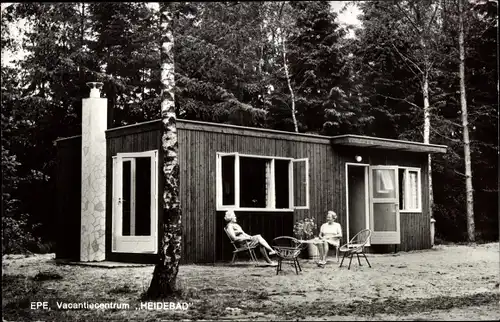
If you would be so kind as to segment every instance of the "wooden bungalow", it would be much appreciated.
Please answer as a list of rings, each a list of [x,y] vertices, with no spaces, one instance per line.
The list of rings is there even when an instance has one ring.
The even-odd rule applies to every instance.
[[[231,259],[231,246],[223,228],[225,210],[234,209],[244,230],[252,234],[260,234],[269,241],[278,236],[293,235],[294,221],[312,216],[320,226],[328,210],[335,210],[343,230],[344,242],[361,229],[368,228],[373,230],[369,248],[373,251],[417,250],[431,248],[431,242],[428,191],[428,153],[446,153],[446,146],[353,135],[344,135],[332,137],[185,120],[177,120],[180,170],[180,197],[183,225],[183,263],[211,263]],[[58,154],[58,219],[62,227],[57,244],[57,258],[72,258],[76,260],[106,260],[140,262],[155,262],[162,231],[162,219],[159,215],[162,205],[161,120],[147,122],[105,130],[105,203],[102,217],[104,225],[96,236],[102,238],[103,250],[97,259],[83,254],[90,248],[99,249],[98,242],[86,242],[83,209],[88,209],[88,202],[83,202],[85,150],[80,136],[57,140]]]

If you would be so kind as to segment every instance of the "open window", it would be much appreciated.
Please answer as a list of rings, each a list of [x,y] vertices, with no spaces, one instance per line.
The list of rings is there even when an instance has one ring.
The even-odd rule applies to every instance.
[[[293,167],[293,204],[294,208],[299,209],[309,209],[309,198],[308,187],[309,183],[308,172],[309,172],[307,159],[297,159],[292,161]]]
[[[217,153],[217,210],[233,209],[246,210],[290,210],[294,208],[307,209],[309,201],[308,190],[308,159],[297,160],[289,158],[260,156],[235,153]]]
[[[400,210],[406,212],[421,212],[421,187],[420,168],[413,168],[399,167],[398,171],[399,183],[399,200]]]

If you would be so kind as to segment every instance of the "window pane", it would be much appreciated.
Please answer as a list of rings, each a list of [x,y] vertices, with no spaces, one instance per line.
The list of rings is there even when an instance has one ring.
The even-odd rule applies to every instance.
[[[135,193],[136,191],[135,208],[135,236],[151,236],[151,157],[138,157],[136,160],[136,186]]]
[[[293,163],[293,176],[294,188],[293,186],[294,192],[294,207],[298,207],[302,206],[303,207],[307,205],[307,180],[306,161],[297,161]]]
[[[132,186],[131,179],[131,161],[124,161],[122,165],[123,176],[122,181],[122,236],[130,236],[130,231],[131,209],[131,190]]]
[[[395,183],[395,171],[392,169],[374,169],[373,172],[373,182],[375,183],[373,186],[373,198],[396,198]]]
[[[280,160],[276,159],[275,162],[275,184],[276,204],[276,208],[289,208],[289,168],[290,160]]]
[[[395,205],[390,203],[373,203],[373,211],[374,231],[396,231],[397,229],[396,220]]]
[[[260,158],[240,157],[240,207],[247,207],[266,208],[266,199],[267,185],[268,181],[266,179],[266,163],[271,162],[268,160]]]
[[[411,209],[417,209],[419,208],[418,199],[418,193],[419,195],[418,186],[418,179],[417,181],[418,176],[416,171],[409,171],[409,183],[408,200],[408,208]]]
[[[398,172],[399,192],[399,206],[400,210],[404,210],[405,208],[405,189],[404,185],[405,181],[405,170],[403,169],[399,169]]]
[[[222,172],[222,205],[235,205],[235,156],[222,156],[221,160]]]

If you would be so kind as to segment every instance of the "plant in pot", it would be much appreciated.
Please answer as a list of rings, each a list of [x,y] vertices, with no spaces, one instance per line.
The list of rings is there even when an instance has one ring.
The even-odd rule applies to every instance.
[[[295,238],[306,241],[313,239],[316,235],[317,231],[317,227],[314,218],[309,218],[302,219],[295,222],[293,230]],[[319,253],[317,247],[312,243],[307,243],[307,247],[310,259],[318,259]]]

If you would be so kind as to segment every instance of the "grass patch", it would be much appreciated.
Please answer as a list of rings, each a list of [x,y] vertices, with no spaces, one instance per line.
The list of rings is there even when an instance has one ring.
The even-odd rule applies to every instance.
[[[31,319],[31,312],[29,311],[30,303],[40,296],[41,290],[39,284],[29,277],[22,275],[2,275],[2,309],[4,317],[14,318],[16,320],[26,320]]]
[[[331,302],[318,302],[308,303],[300,307],[300,309],[282,307],[282,314],[286,314],[287,311],[296,311],[298,317],[333,315],[344,316],[350,315],[357,316],[373,316],[376,314],[407,315],[413,313],[418,313],[427,311],[446,310],[471,306],[479,306],[497,303],[500,299],[500,294],[496,293],[480,293],[476,294],[454,297],[445,297],[421,299],[401,299],[393,297],[384,300],[360,301],[356,301],[346,304],[332,305]],[[275,309],[273,311],[278,314]]]
[[[113,294],[126,294],[136,292],[126,284],[125,285],[110,289],[108,293]]]
[[[54,272],[48,271],[44,271],[36,274],[33,278],[33,280],[38,281],[58,280],[64,279],[63,278],[60,274]]]
[[[355,266],[350,270],[338,267],[338,263],[333,262],[320,271],[312,261],[303,261],[303,272],[298,276],[292,271],[277,276],[274,269],[250,266],[240,267],[188,265],[182,266],[177,282],[177,293],[164,299],[141,299],[141,293],[147,290],[151,280],[152,267],[127,267],[112,269],[57,265],[46,256],[36,258],[16,256],[5,261],[3,280],[3,316],[8,321],[25,321],[39,320],[52,321],[128,321],[248,319],[257,318],[267,320],[295,320],[342,316],[365,320],[380,314],[396,320],[410,314],[422,319],[428,316],[454,314],[461,320],[474,320],[480,317],[496,317],[499,298],[498,285],[498,244],[474,247],[474,256],[468,256],[471,250],[464,247],[437,247],[432,251],[421,251],[418,255],[403,253],[399,256],[383,255],[373,258],[373,268]],[[79,309],[65,309],[57,306],[61,303],[117,303],[128,304],[131,308]],[[163,302],[188,303],[189,309],[183,310],[145,309],[145,302]],[[48,301],[51,310],[31,310],[31,302]],[[483,274],[477,275],[479,269]]]

